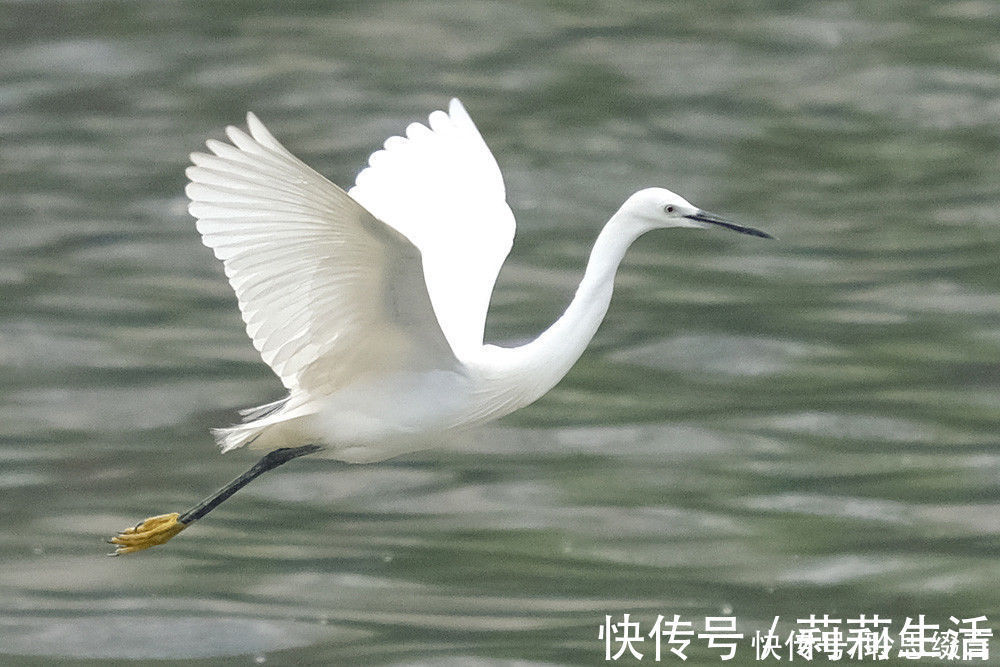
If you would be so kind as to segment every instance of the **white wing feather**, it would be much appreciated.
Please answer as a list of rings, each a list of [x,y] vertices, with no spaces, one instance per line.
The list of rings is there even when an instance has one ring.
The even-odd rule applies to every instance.
[[[226,128],[232,145],[210,140],[207,145],[214,155],[194,153],[187,174],[191,181],[186,189],[202,240],[224,263],[226,275],[235,292],[249,336],[262,357],[292,393],[328,394],[371,372],[455,368],[457,364],[432,310],[422,273],[420,254],[411,242],[375,218],[345,192],[289,153],[252,114],[247,114],[251,137],[237,128]]]
[[[429,127],[414,122],[406,129],[406,137],[392,137],[385,142],[385,148],[370,155],[369,166],[360,172],[349,194],[377,218],[396,229],[420,249],[425,280],[435,313],[446,338],[459,359],[466,359],[482,345],[486,315],[497,275],[511,248],[515,231],[515,219],[506,201],[504,183],[496,161],[460,101],[452,99],[448,114],[438,110],[429,115]]]

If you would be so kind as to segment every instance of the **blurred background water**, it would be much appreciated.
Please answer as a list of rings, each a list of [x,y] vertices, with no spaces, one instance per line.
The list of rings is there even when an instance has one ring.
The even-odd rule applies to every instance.
[[[37,664],[172,659],[208,664],[400,664],[599,663],[605,657],[597,626],[628,611],[648,628],[657,615],[733,615],[747,634],[807,614],[877,613],[897,621],[920,613],[948,627],[948,616],[997,618],[1000,541],[1000,227],[1000,5],[992,2],[438,2],[158,2],[2,2],[0,15],[0,662]],[[520,227],[512,256],[501,274],[487,328],[489,340],[518,342],[543,330],[568,302],[600,226],[630,192],[648,185],[665,185],[704,207],[776,233],[781,241],[681,230],[644,236],[625,260],[608,319],[576,369],[541,402],[488,428],[459,452],[432,452],[356,469],[303,459],[266,476],[168,546],[128,558],[105,559],[107,535],[152,513],[182,509],[240,472],[255,454],[218,455],[207,430],[235,419],[234,409],[278,398],[281,386],[249,345],[220,265],[200,243],[182,195],[187,154],[253,109],[291,150],[339,184],[348,186],[373,149],[453,96],[462,98],[499,160]],[[717,654],[695,642],[689,662],[718,664]],[[735,663],[753,662],[748,638]]]

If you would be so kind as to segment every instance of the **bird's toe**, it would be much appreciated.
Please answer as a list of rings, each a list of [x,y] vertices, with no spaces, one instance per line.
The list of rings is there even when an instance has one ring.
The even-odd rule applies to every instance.
[[[148,518],[140,522],[133,527],[125,529],[108,542],[118,546],[112,555],[119,555],[131,553],[142,550],[165,543],[184,529],[186,525],[178,520],[180,515],[175,512]]]

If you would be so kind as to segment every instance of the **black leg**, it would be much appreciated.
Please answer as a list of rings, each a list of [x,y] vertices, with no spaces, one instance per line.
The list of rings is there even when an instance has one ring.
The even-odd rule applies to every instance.
[[[178,521],[183,524],[189,524],[201,518],[211,511],[258,476],[298,457],[310,454],[323,448],[317,445],[308,445],[294,448],[279,448],[268,453],[244,473],[220,489],[215,493],[180,515]]]
[[[212,495],[181,514],[173,513],[151,517],[111,538],[110,543],[117,545],[116,551],[111,556],[131,553],[164,543],[180,532],[193,522],[204,516],[260,475],[298,457],[313,453],[322,449],[318,444],[291,448],[282,448],[271,451],[244,473]]]

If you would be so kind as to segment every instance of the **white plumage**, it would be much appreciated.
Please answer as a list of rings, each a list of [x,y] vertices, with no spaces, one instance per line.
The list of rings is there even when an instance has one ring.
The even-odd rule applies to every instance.
[[[361,171],[349,194],[376,217],[406,236],[422,252],[424,276],[436,316],[446,337],[460,360],[470,357],[481,348],[488,306],[498,273],[511,248],[515,231],[515,219],[507,203],[504,185],[498,165],[463,106],[457,99],[451,101],[448,115],[439,110],[429,115],[429,128],[416,122],[407,127],[406,137],[392,137],[369,160],[370,166]]]
[[[431,438],[506,414],[538,398],[562,378],[586,347],[607,310],[617,267],[631,241],[650,229],[673,226],[700,227],[715,224],[758,235],[764,234],[711,217],[669,191],[652,187],[634,194],[606,225],[596,243],[583,281],[565,314],[534,342],[514,349],[483,345],[484,324],[495,280],[513,242],[515,225],[497,163],[459,100],[452,100],[448,113],[434,111],[427,126],[415,123],[376,152],[347,193],[290,154],[252,113],[247,117],[250,134],[230,126],[226,132],[231,144],[209,140],[211,154],[195,153],[188,169],[190,209],[204,242],[223,262],[252,342],[289,392],[285,399],[243,412],[246,422],[214,432],[224,452],[251,442],[264,448],[322,443],[327,454],[347,461],[372,461],[424,446]]]

